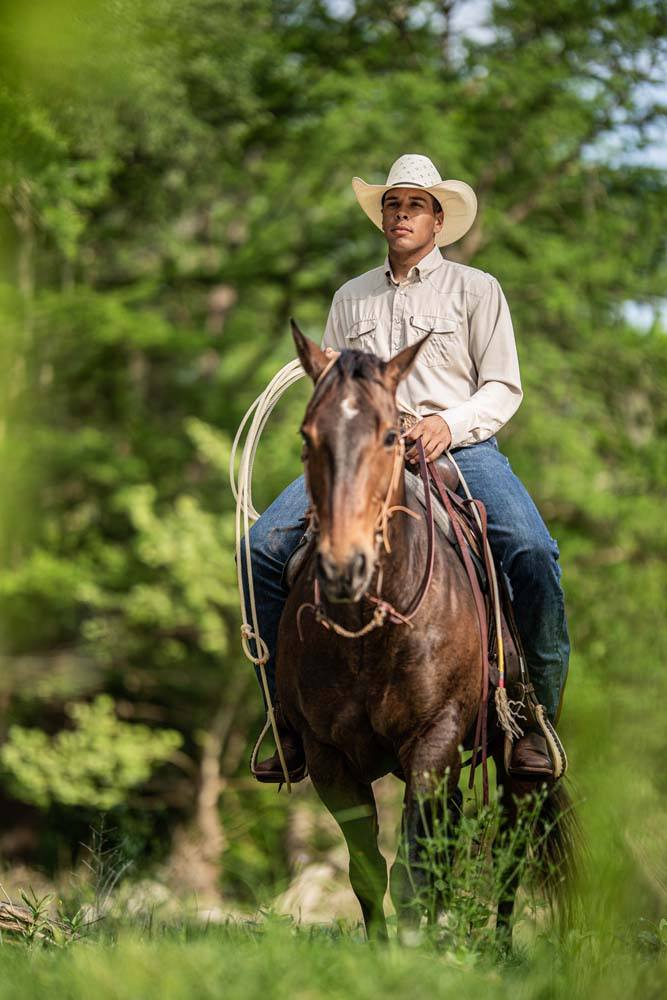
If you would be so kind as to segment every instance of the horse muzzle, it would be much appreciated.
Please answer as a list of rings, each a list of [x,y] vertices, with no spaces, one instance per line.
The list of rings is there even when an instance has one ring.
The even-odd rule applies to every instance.
[[[335,602],[353,603],[359,601],[369,587],[373,571],[373,563],[363,551],[355,550],[346,562],[340,563],[335,561],[329,554],[320,552],[317,556],[317,572],[321,588],[328,600]]]

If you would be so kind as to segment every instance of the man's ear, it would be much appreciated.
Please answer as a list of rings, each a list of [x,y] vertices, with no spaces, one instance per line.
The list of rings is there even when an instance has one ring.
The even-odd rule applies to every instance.
[[[412,367],[420,350],[430,337],[432,333],[428,333],[422,339],[400,351],[400,352],[387,362],[384,371],[384,377],[392,391],[395,391],[399,383],[408,373]]]
[[[300,330],[294,319],[290,318],[292,333],[299,359],[305,371],[315,384],[329,362],[327,355],[311,340],[304,335]]]

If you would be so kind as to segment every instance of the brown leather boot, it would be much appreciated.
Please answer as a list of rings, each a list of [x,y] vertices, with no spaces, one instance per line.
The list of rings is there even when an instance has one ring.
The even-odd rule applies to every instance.
[[[554,767],[547,746],[546,740],[542,733],[534,730],[529,730],[513,744],[509,772],[514,777],[530,780],[536,780],[547,781],[554,780],[555,774]]]
[[[306,775],[307,769],[303,745],[300,735],[290,727],[284,718],[278,705],[276,706],[275,713],[276,722],[281,742],[286,765],[289,774],[290,782],[295,783],[303,779]],[[264,783],[283,783],[285,778],[277,751],[273,755],[255,765],[254,775],[257,780]]]

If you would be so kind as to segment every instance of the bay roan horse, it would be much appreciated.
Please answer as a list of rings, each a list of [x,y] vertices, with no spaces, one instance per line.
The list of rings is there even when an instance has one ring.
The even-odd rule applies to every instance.
[[[391,872],[391,891],[401,924],[419,919],[411,900],[428,875],[419,863],[419,838],[423,835],[424,801],[446,777],[452,810],[461,769],[460,747],[476,719],[482,680],[480,633],[471,589],[465,570],[452,546],[438,538],[431,582],[422,604],[409,625],[388,622],[356,638],[343,637],[317,620],[312,609],[316,578],[328,619],[352,633],[370,623],[376,606],[370,599],[382,579],[382,597],[400,612],[408,606],[421,584],[427,557],[427,531],[422,510],[406,493],[403,471],[396,475],[397,449],[401,449],[396,390],[426,339],[405,348],[388,362],[358,351],[344,351],[332,366],[326,354],[292,325],[299,359],[316,386],[302,424],[305,471],[317,532],[311,553],[297,575],[281,619],[277,652],[277,696],[286,719],[302,735],[310,777],[321,799],[336,818],[347,841],[350,857],[349,874],[369,935],[386,936],[383,899],[387,886],[387,867],[377,845],[378,820],[371,782],[393,771],[405,780],[404,829],[412,871],[397,862]],[[557,883],[568,863],[569,840],[558,817],[565,795],[560,783],[545,798],[541,843],[544,859],[558,862]],[[498,784],[504,787],[504,823],[516,821],[516,799],[531,788],[510,779],[505,771],[501,746],[494,756]],[[499,900],[498,928],[508,929],[516,890],[513,883]],[[387,500],[390,507],[413,506],[416,518],[398,511],[387,521],[388,552],[378,529]]]

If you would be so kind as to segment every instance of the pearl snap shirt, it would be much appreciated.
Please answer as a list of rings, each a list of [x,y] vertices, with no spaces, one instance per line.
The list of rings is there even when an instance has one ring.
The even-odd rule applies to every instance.
[[[497,279],[484,271],[446,260],[436,246],[408,272],[404,281],[396,282],[387,257],[383,265],[347,282],[335,293],[321,346],[363,350],[386,360],[432,331],[431,337],[419,353],[414,366],[399,386],[399,395],[421,416],[436,413],[444,417],[452,433],[452,447],[469,445],[489,438],[511,418],[520,404],[522,396],[518,359],[509,307]]]

